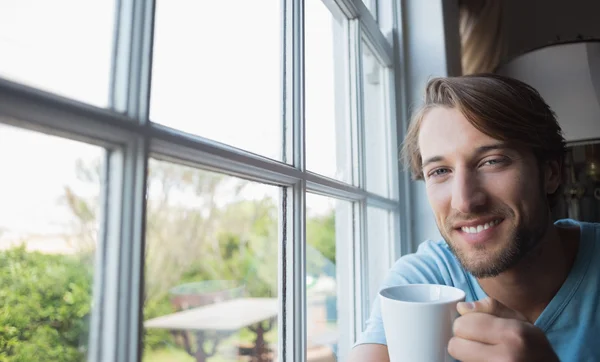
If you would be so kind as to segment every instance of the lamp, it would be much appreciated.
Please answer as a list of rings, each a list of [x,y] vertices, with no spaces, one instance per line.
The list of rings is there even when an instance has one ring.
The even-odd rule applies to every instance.
[[[600,41],[579,41],[575,42],[555,44],[539,48],[521,55],[503,64],[497,68],[496,73],[518,79],[534,87],[555,112],[566,139],[569,144],[591,143],[600,141]]]

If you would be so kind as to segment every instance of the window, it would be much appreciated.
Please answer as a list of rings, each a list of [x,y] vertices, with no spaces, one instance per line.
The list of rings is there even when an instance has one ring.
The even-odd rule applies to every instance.
[[[280,190],[276,187],[247,181],[222,174],[214,173],[153,159],[149,166],[145,266],[144,316],[145,322],[144,361],[188,361],[190,357],[202,360],[209,358],[229,360],[236,360],[236,356],[269,360],[276,358],[277,349],[278,293],[278,220]]]
[[[305,88],[306,150],[306,162],[308,170],[348,183],[352,182],[350,134],[350,119],[346,100],[347,94],[346,78],[348,74],[346,64],[344,39],[347,39],[346,23],[341,14],[333,15],[321,0],[307,0],[305,4]]]
[[[76,0],[45,1],[41,0],[4,0],[0,7],[0,76],[81,101],[103,107],[108,107],[115,6],[113,1],[96,1],[84,2]]]
[[[0,332],[0,348],[8,361],[32,360],[144,362],[239,361],[345,361],[359,331],[382,274],[400,244],[396,225],[402,202],[398,198],[393,91],[393,48],[376,24],[375,17],[357,0],[324,1],[312,0],[201,2],[190,0],[123,1],[81,5],[78,1],[60,0],[51,7],[30,0],[0,3],[0,50],[9,55],[0,59],[0,276],[0,304],[12,306],[0,316],[8,334]],[[45,303],[30,285],[47,285],[53,303]],[[25,327],[31,334],[16,334]]]
[[[368,303],[369,307],[373,303],[386,274],[390,267],[392,246],[389,241],[393,240],[392,235],[392,219],[389,211],[371,206],[367,208],[368,242],[367,248],[368,262]]]
[[[244,0],[222,1],[170,0],[157,0],[153,60],[150,112],[151,120],[177,129],[238,147],[274,159],[281,160],[282,138],[280,95],[281,81],[281,12],[280,1],[250,1]]]
[[[389,196],[391,180],[389,176],[390,164],[389,160],[393,155],[389,150],[389,143],[391,139],[389,129],[389,120],[387,116],[386,101],[387,97],[386,86],[386,70],[375,57],[367,43],[363,41],[362,52],[363,109],[365,120],[365,139],[367,190],[385,196]]]
[[[101,148],[0,124],[0,165],[2,171],[0,194],[0,302],[3,311],[0,316],[3,331],[0,341],[2,355],[12,361],[60,360],[65,361],[83,360],[87,357],[89,331],[93,305],[93,290],[100,210],[99,201],[102,185],[102,164],[104,152]]]
[[[338,304],[342,302],[338,288],[339,274],[348,274],[350,270],[338,267],[337,260],[347,258],[350,249],[347,241],[351,239],[353,226],[352,217],[352,203],[345,201],[312,194],[308,194],[307,199],[306,250],[307,290],[307,360],[316,359],[320,361],[336,361],[339,345]],[[351,276],[345,275],[346,279]]]

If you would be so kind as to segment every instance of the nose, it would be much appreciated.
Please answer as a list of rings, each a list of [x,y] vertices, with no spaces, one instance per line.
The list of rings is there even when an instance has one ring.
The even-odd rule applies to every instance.
[[[456,170],[453,178],[452,193],[452,200],[451,205],[453,209],[465,214],[477,212],[481,207],[485,205],[486,199],[485,192],[481,186],[477,176],[465,170],[461,171]]]

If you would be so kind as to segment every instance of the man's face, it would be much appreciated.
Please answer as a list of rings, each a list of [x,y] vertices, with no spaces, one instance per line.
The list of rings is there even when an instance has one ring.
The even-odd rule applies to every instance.
[[[532,152],[516,149],[479,131],[456,109],[437,107],[427,112],[421,125],[419,136],[419,145],[423,163],[423,173],[429,201],[434,213],[439,230],[465,269],[478,278],[495,276],[515,265],[538,244],[550,224],[549,208],[546,194],[555,191],[559,184],[558,171],[553,167],[540,168]]]

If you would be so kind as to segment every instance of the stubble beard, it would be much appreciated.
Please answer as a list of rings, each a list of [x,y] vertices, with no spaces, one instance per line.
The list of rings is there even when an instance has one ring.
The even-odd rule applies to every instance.
[[[478,279],[494,277],[514,267],[535,249],[540,243],[545,234],[548,221],[548,209],[544,207],[543,201],[538,210],[533,210],[530,222],[517,222],[513,211],[507,207],[502,207],[491,212],[462,216],[449,217],[443,228],[438,227],[449,247],[464,269]],[[504,220],[498,225],[510,229],[503,234],[498,236],[504,239],[501,243],[497,241],[469,247],[470,251],[463,247],[459,247],[464,241],[451,239],[450,235],[456,220],[471,220],[478,217],[494,215]],[[495,245],[496,249],[491,249],[489,244]]]

